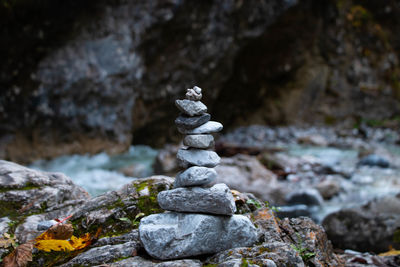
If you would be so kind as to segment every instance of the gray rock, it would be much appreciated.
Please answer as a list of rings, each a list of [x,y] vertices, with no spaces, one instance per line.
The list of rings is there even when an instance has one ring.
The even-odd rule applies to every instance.
[[[197,101],[201,100],[202,96],[202,92],[201,94],[202,89],[196,86],[195,86],[191,89],[187,89],[186,98],[186,99],[190,100]]]
[[[330,214],[323,220],[322,224],[325,229],[329,239],[335,247],[343,249],[350,249],[363,252],[373,252],[378,253],[387,251],[390,246],[396,249],[400,249],[400,245],[396,240],[396,235],[398,235],[400,227],[400,195],[396,196],[388,196],[372,200],[363,206],[349,209],[344,209]]]
[[[390,162],[385,158],[379,155],[373,154],[372,154],[362,158],[358,163],[358,165],[371,166],[375,166],[383,168],[387,168],[390,166]]]
[[[200,134],[198,135],[189,135],[185,136],[184,141],[183,139],[183,144],[190,147],[204,149],[209,148],[214,146],[214,137],[211,135],[206,135]]]
[[[258,267],[261,265],[251,264],[251,263],[249,264],[247,260],[245,258],[241,258],[239,259],[234,259],[223,262],[218,264],[218,267],[240,267],[244,266],[249,267]],[[276,265],[274,266],[276,267]]]
[[[139,256],[134,256],[136,257],[131,257],[111,264],[110,267],[199,267],[203,266],[200,260],[183,259],[181,260],[166,261],[157,263],[152,260],[147,260]]]
[[[18,213],[26,215],[33,213],[43,212],[43,207],[47,207],[46,211],[56,206],[65,206],[74,201],[85,200],[89,199],[88,193],[83,189],[73,183],[71,179],[61,173],[51,173],[30,169],[9,161],[0,160],[0,188],[2,189],[0,193],[0,201],[3,206],[0,212],[0,217],[9,215],[10,210],[18,210]]]
[[[129,257],[134,255],[140,246],[140,242],[135,241],[131,241],[123,244],[113,245],[108,245],[100,247],[93,248],[86,251],[80,254],[65,264],[61,265],[61,267],[84,266],[92,266],[96,264],[101,264],[103,263],[112,262],[117,259],[125,257]]]
[[[0,218],[0,234],[8,232],[8,231],[10,227],[11,220],[7,217],[4,217]]]
[[[187,129],[180,127],[178,127],[178,131],[183,134],[187,134],[191,135],[196,134],[206,134],[215,133],[220,131],[223,129],[223,125],[221,123],[214,121],[208,121],[208,122],[196,128],[192,129]]]
[[[240,154],[233,157],[221,159],[221,164],[215,168],[218,174],[216,181],[216,183],[225,183],[232,189],[242,192],[249,192],[262,199],[269,202],[283,204],[285,203],[284,197],[288,190],[287,185],[283,186],[279,184],[276,175],[261,164],[257,157]]]
[[[176,100],[175,103],[179,110],[185,114],[191,116],[195,116],[205,114],[203,113],[207,112],[207,108],[202,102],[198,101],[193,101],[185,99],[183,100]]]
[[[232,215],[236,210],[234,199],[230,190],[225,184],[217,184],[210,188],[192,187],[194,188],[177,188],[167,191],[163,191],[158,194],[158,202],[161,208],[165,210],[184,212],[195,212],[225,215]]]
[[[177,154],[177,158],[179,166],[186,168],[193,165],[197,166],[210,167],[214,167],[219,164],[220,160],[220,157],[213,151],[204,150],[196,149],[179,149],[178,153]]]
[[[91,247],[99,247],[109,245],[115,245],[125,243],[131,241],[139,241],[139,234],[137,229],[132,230],[132,231],[125,234],[120,235],[116,236],[112,236],[100,238],[98,241],[91,245]]]
[[[274,262],[275,266],[281,267],[291,266],[296,267],[306,267],[300,255],[290,244],[282,242],[273,241],[269,241],[260,245],[249,248],[235,248],[223,251],[216,254],[206,261],[212,264],[217,264],[229,262],[235,263],[234,262],[235,259],[250,259],[255,262],[257,262],[258,266],[269,266],[266,264],[270,264],[270,266],[274,266],[270,261],[265,262],[264,259],[268,259]],[[337,265],[330,265],[333,266],[339,266]],[[227,266],[226,264],[221,266]],[[247,266],[246,264],[241,266]]]
[[[49,220],[45,221],[42,221],[37,224],[37,230],[40,231],[45,231],[55,224],[57,224],[57,221],[53,220]]]
[[[210,114],[206,113],[203,114],[198,116],[194,116],[190,117],[191,116],[180,115],[175,121],[175,123],[177,126],[178,127],[186,129],[193,129],[197,127],[202,125],[210,120],[211,117]]]
[[[215,180],[217,176],[217,172],[212,168],[193,166],[183,172],[178,173],[175,180],[174,187],[179,187],[198,186],[205,185]]]
[[[319,206],[323,204],[323,199],[319,192],[315,189],[311,188],[307,189],[302,189],[292,192],[287,196],[287,200],[288,204],[294,205],[297,204],[304,204],[310,206]]]
[[[154,214],[142,219],[139,228],[140,238],[147,252],[153,257],[160,259],[171,259],[180,258],[219,252],[230,248],[239,247],[250,246],[256,242],[257,238],[257,230],[247,217],[241,215],[225,216],[218,216],[198,214],[189,214],[170,212],[160,214]]]

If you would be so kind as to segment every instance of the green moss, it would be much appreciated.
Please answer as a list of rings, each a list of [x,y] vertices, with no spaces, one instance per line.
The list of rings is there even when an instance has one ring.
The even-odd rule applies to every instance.
[[[115,201],[115,202],[111,204],[106,207],[108,210],[112,210],[116,208],[123,208],[125,206],[122,200],[121,199],[120,197],[119,199]]]
[[[242,258],[242,261],[240,267],[248,267],[249,265],[248,261],[246,260],[248,259]]]
[[[4,192],[13,191],[21,191],[37,189],[41,188],[39,186],[32,183],[27,183],[24,187],[18,188],[0,188],[0,193]]]
[[[20,203],[4,201],[5,200],[0,200],[0,206],[1,208],[0,213],[0,217],[7,217],[11,219],[11,220],[15,220],[17,218],[22,215],[22,214],[18,212],[22,207],[22,205]]]
[[[207,264],[203,265],[203,267],[216,267],[219,265],[217,264]]]
[[[145,180],[138,183],[136,182],[134,182],[133,185],[136,189],[138,193],[139,192],[146,188],[147,187],[149,187],[149,192],[151,187],[150,184],[151,180]]]

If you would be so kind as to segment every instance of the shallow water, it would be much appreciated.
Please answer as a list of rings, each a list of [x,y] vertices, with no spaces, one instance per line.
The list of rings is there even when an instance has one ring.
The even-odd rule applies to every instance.
[[[343,178],[341,182],[341,191],[339,195],[329,200],[325,200],[323,206],[311,210],[313,216],[317,221],[321,221],[328,214],[339,210],[343,208],[352,208],[364,204],[370,200],[384,196],[400,194],[400,169],[395,167],[393,168],[385,168],[365,166],[361,166],[357,167],[358,157],[358,151],[351,149],[344,149],[329,147],[315,147],[295,145],[288,147],[287,154],[293,156],[306,159],[312,162],[317,162],[323,165],[330,166],[343,171],[352,175],[347,179]],[[388,146],[384,148],[390,153],[392,162],[400,158],[400,146]]]
[[[84,188],[90,195],[95,196],[111,190],[117,190],[124,185],[137,178],[149,176],[153,174],[153,170],[152,166],[158,151],[148,146],[139,145],[137,146],[132,146],[126,153],[110,156],[105,153],[101,153],[94,155],[75,155],[63,156],[50,160],[40,160],[35,162],[29,167],[45,171],[54,172],[62,172],[68,176],[78,185]]]

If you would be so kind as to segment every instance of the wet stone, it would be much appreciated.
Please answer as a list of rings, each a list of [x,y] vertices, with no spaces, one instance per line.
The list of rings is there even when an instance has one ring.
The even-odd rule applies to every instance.
[[[181,115],[175,120],[175,124],[179,127],[186,129],[193,129],[197,127],[202,125],[210,120],[211,117],[210,114],[206,113],[203,114],[198,116],[194,116],[190,117],[190,116]]]
[[[179,187],[183,187],[198,186],[209,184],[215,180],[217,176],[217,172],[212,168],[194,166],[190,168],[189,168],[183,172],[178,173],[175,180],[174,186],[175,188]]]
[[[185,114],[189,116],[195,116],[205,114],[203,113],[207,112],[207,108],[203,103],[199,101],[194,101],[185,99],[183,100],[176,100],[175,103],[179,110]]]
[[[214,137],[211,135],[200,134],[198,135],[188,135],[184,137],[183,143],[186,147],[187,146],[195,148],[206,149],[214,146]]]
[[[235,202],[232,194],[226,184],[217,184],[210,188],[193,187],[191,188],[176,188],[171,190],[163,191],[158,194],[158,202],[161,208],[165,210],[184,212],[194,212],[224,215],[232,215],[236,210]]]
[[[196,135],[201,134],[205,134],[216,133],[222,130],[223,129],[223,125],[221,123],[214,121],[208,121],[208,122],[200,126],[193,129],[187,129],[180,127],[178,127],[178,131],[183,134]]]

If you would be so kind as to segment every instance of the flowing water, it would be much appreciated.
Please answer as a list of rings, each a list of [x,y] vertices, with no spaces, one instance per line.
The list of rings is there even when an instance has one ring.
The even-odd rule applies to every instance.
[[[329,213],[343,208],[356,206],[374,198],[386,195],[400,193],[400,172],[398,168],[361,167],[357,167],[358,157],[358,151],[353,149],[343,149],[331,147],[319,147],[295,145],[289,145],[285,153],[293,157],[305,159],[309,162],[315,162],[321,165],[330,166],[334,169],[351,174],[348,178],[341,177],[341,193],[330,200],[325,200],[323,206],[313,210],[313,216],[318,222]],[[153,164],[158,151],[148,146],[137,145],[130,148],[128,152],[123,154],[110,156],[105,153],[101,153],[94,155],[77,155],[63,156],[50,160],[41,160],[33,163],[30,167],[46,171],[66,173],[76,184],[81,186],[93,196],[112,190],[117,190],[123,185],[137,178],[153,175]],[[400,146],[391,146],[386,148],[394,157],[400,158]]]
[[[153,170],[152,166],[158,151],[147,146],[139,145],[130,147],[129,151],[122,154],[109,156],[105,153],[101,153],[94,155],[75,155],[63,156],[50,160],[40,160],[35,162],[29,167],[51,172],[62,172],[68,176],[78,185],[82,187],[93,196],[98,195],[107,191],[119,189],[123,185],[135,179],[149,176],[153,174]]]
[[[343,177],[340,181],[341,185],[341,190],[338,195],[329,200],[325,200],[322,206],[312,210],[313,216],[319,222],[329,213],[345,208],[350,208],[364,204],[370,200],[381,197],[400,193],[400,169],[395,166],[391,168],[385,168],[365,166],[356,166],[359,160],[358,155],[358,151],[353,149],[342,149],[330,147],[315,147],[294,145],[289,147],[287,151],[289,155],[307,159],[312,162],[317,162],[322,165],[329,166],[341,172],[349,174],[347,179]],[[391,154],[391,159],[397,162],[400,158],[400,146],[386,146],[385,149]]]

